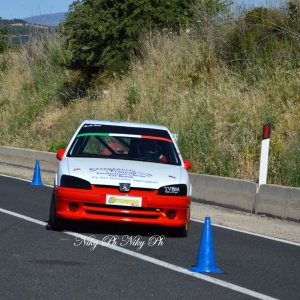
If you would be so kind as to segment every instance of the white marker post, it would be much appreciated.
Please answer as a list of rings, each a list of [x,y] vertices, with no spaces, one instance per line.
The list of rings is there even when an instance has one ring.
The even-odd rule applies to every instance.
[[[271,124],[267,124],[263,126],[262,141],[261,149],[260,164],[259,182],[259,186],[262,184],[266,184],[267,182],[268,161],[269,147],[270,138],[271,128]]]

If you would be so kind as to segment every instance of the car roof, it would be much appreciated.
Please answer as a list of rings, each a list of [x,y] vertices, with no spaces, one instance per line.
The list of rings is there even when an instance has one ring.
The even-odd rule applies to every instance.
[[[81,123],[84,124],[99,124],[104,125],[121,126],[130,127],[147,128],[158,129],[163,130],[167,130],[168,132],[168,128],[162,125],[150,124],[135,122],[120,121],[112,120],[85,120]]]

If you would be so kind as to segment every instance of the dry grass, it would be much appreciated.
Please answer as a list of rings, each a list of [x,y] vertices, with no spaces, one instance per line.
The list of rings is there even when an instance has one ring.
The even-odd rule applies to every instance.
[[[85,119],[115,119],[162,124],[179,133],[179,145],[185,158],[189,158],[193,164],[193,172],[198,172],[258,181],[258,175],[261,131],[263,124],[272,123],[272,134],[270,154],[270,179],[272,183],[282,184],[281,163],[283,152],[297,144],[299,128],[300,98],[299,71],[288,72],[284,69],[273,70],[273,77],[267,76],[255,84],[251,84],[239,74],[235,73],[217,58],[213,41],[185,34],[180,36],[166,35],[158,35],[144,38],[141,43],[142,59],[133,58],[130,72],[121,78],[116,78],[107,87],[96,86],[88,91],[86,96],[81,98],[63,85],[70,80],[70,73],[56,66],[51,58],[54,52],[64,62],[65,55],[57,39],[50,49],[38,43],[32,44],[34,51],[24,48],[21,52],[12,53],[13,65],[0,81],[1,125],[1,142],[7,146],[23,147],[47,151],[53,142],[69,140],[77,126]],[[67,104],[60,100],[68,98]]]

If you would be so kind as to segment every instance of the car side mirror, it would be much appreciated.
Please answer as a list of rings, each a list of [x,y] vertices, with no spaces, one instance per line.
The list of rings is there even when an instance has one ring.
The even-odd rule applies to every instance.
[[[192,168],[191,162],[188,160],[184,160],[184,165],[186,170],[188,170]]]
[[[65,153],[65,149],[64,148],[60,148],[57,153],[56,156],[56,157],[58,160],[62,160],[63,157]]]

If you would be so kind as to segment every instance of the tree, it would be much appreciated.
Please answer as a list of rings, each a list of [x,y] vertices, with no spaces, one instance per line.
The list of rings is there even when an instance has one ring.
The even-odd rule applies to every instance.
[[[8,28],[6,27],[2,27],[4,28],[0,28],[0,53],[4,53],[8,47]]]
[[[111,72],[119,72],[127,68],[130,53],[138,54],[138,42],[142,31],[157,30],[168,27],[177,32],[183,27],[192,22],[196,6],[204,5],[209,6],[215,5],[218,9],[212,10],[215,13],[221,10],[220,0],[77,0],[71,5],[65,22],[61,23],[59,30],[61,34],[66,40],[66,45],[68,49],[72,51],[72,58],[70,64],[70,68],[80,70],[90,74],[104,71]]]

